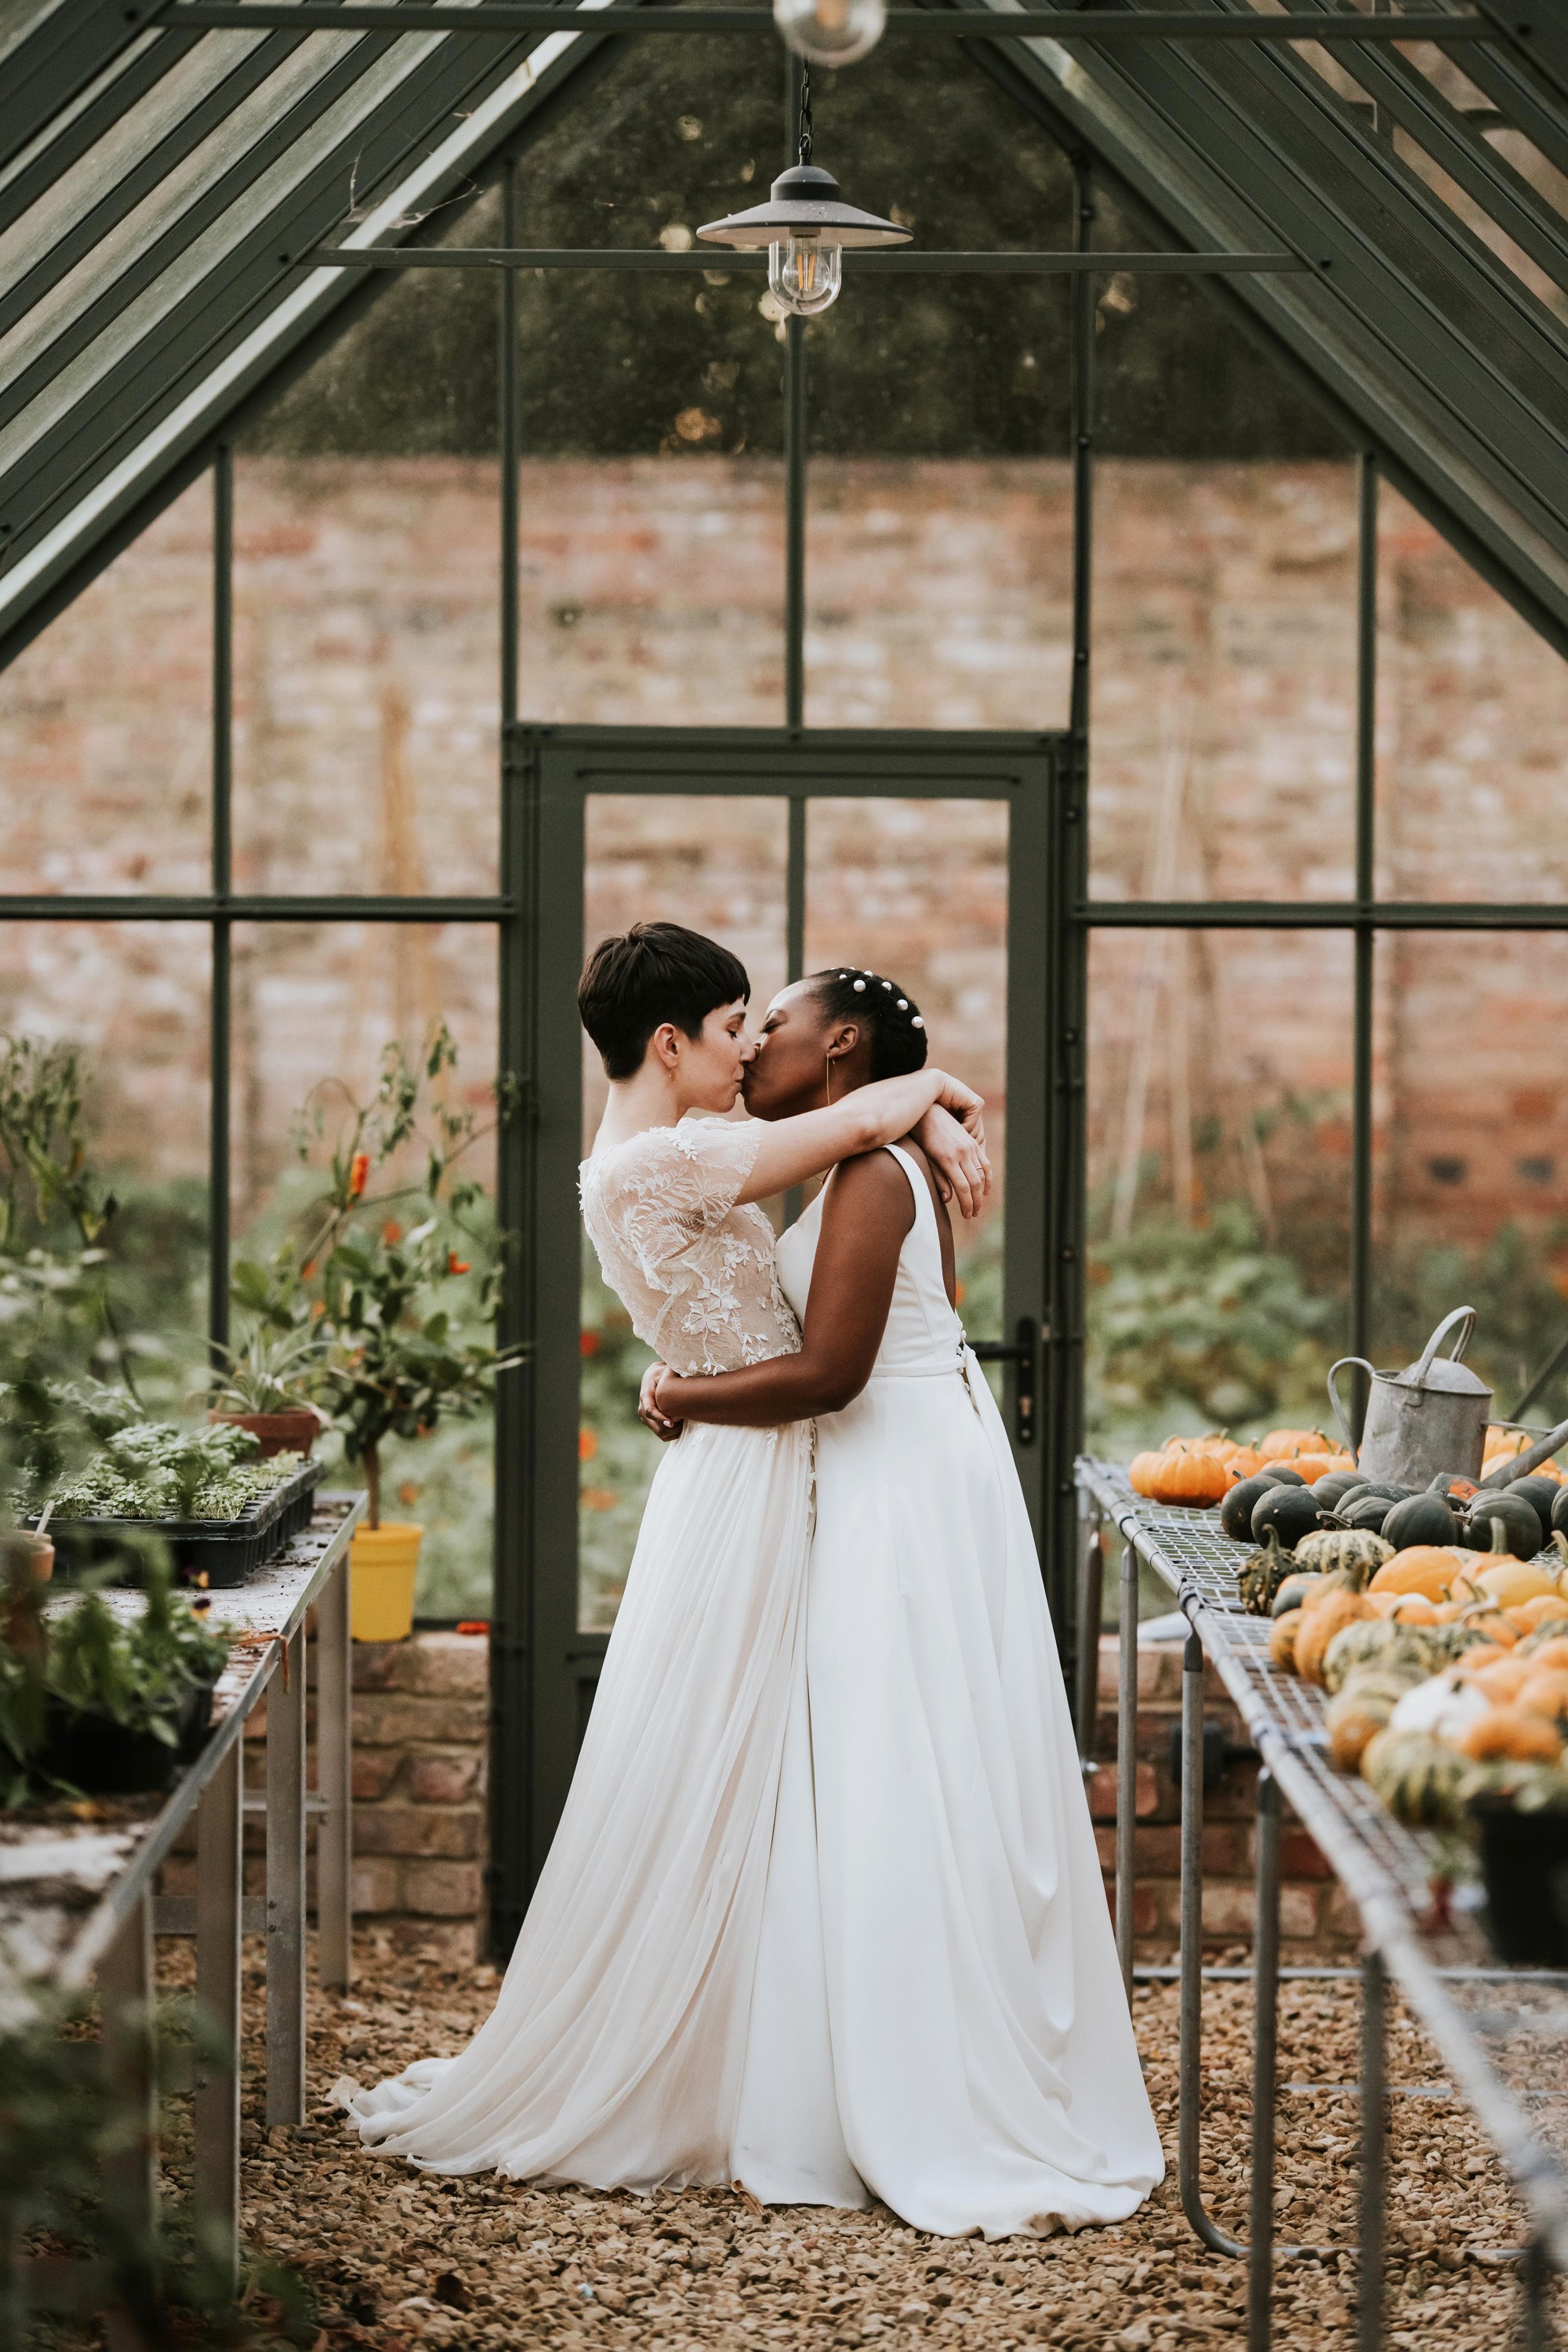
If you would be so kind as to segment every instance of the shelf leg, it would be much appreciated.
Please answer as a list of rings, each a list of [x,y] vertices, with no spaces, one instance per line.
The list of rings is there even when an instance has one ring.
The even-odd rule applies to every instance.
[[[1386,1972],[1380,1954],[1374,1949],[1367,1952],[1363,1969],[1362,2164],[1359,2220],[1359,2269],[1357,2306],[1357,2352],[1380,2352],[1383,2332],[1384,2260]]]
[[[1119,1588],[1119,1670],[1117,1752],[1116,1881],[1116,1943],[1125,1992],[1131,2002],[1134,1961],[1134,1907],[1138,1705],[1137,1613],[1138,1594],[1137,1556],[1133,1545],[1123,1536]]]
[[[1104,1531],[1101,1517],[1080,1490],[1079,1496],[1079,1571],[1077,1629],[1076,1726],[1079,1758],[1087,1771],[1093,1769],[1097,1743],[1099,1700],[1099,1658],[1104,1560]]]
[[[1248,2267],[1248,2352],[1269,2352],[1274,2242],[1275,2140],[1279,1947],[1280,1846],[1280,1796],[1275,1778],[1266,1766],[1260,1769],[1257,1784],[1255,1976],[1255,2034]]]
[[[238,2258],[243,1831],[243,1742],[236,1738],[200,1800],[197,1815],[196,2000],[209,2028],[216,2031],[230,2055],[227,2068],[204,2065],[197,2078],[193,2116],[195,2201],[218,2244],[226,2278],[231,2285],[237,2277]]]
[[[352,1648],[350,1635],[350,1570],[346,1552],[317,1603],[317,1745],[319,1789],[325,1805],[317,1821],[317,1901],[319,1974],[321,1984],[346,1991],[352,1981]]]
[[[1199,2239],[1215,2252],[1237,2257],[1246,2249],[1215,2226],[1204,2206],[1201,2187],[1201,2065],[1202,1974],[1204,1652],[1198,1635],[1189,1633],[1184,1651],[1182,1727],[1182,1778],[1178,2182],[1183,2210]]]
[[[267,2117],[268,2126],[297,2126],[304,2120],[305,1917],[305,1641],[302,1624],[286,1645],[284,1655],[267,1689]]]
[[[1550,2352],[1553,2340],[1547,2298],[1552,2269],[1542,2240],[1535,2236],[1526,2248],[1521,2272],[1522,2338],[1523,2352]]]
[[[104,2160],[104,2198],[117,2215],[129,2265],[121,2282],[129,2303],[116,2303],[104,2315],[105,2342],[110,2352],[129,2352],[144,2341],[136,2305],[156,2286],[158,2206],[156,2161],[157,2101],[152,2049],[154,1979],[151,1895],[139,1899],[99,1966],[98,1981],[101,2008],[101,2053],[106,2085],[122,2102],[136,2128],[124,2147]]]

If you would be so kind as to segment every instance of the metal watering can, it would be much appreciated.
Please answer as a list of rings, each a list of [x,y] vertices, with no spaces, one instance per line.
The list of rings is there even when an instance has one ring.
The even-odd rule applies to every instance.
[[[1358,1469],[1369,1478],[1422,1487],[1442,1471],[1479,1479],[1493,1391],[1461,1360],[1474,1328],[1475,1309],[1461,1306],[1444,1318],[1429,1339],[1418,1362],[1395,1374],[1379,1373],[1363,1358],[1341,1359],[1328,1372],[1328,1394],[1348,1449],[1356,1456]],[[1370,1375],[1371,1391],[1359,1452],[1336,1385],[1338,1373],[1348,1365],[1358,1365]],[[1461,1326],[1447,1357],[1437,1356],[1438,1344],[1455,1325]]]

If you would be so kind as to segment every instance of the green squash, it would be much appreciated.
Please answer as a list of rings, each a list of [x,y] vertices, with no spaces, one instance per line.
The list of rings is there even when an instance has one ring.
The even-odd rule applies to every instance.
[[[1262,1474],[1239,1480],[1223,1497],[1219,1506],[1219,1517],[1222,1530],[1234,1540],[1245,1542],[1251,1537],[1251,1512],[1256,1504],[1264,1495],[1275,1490],[1277,1482]]]
[[[1503,1490],[1482,1490],[1471,1502],[1459,1539],[1465,1546],[1481,1551],[1502,1551],[1528,1560],[1545,1547],[1545,1532],[1537,1513],[1528,1502]]]
[[[1323,1685],[1331,1694],[1336,1693],[1352,1675],[1373,1666],[1408,1675],[1412,1680],[1424,1678],[1429,1671],[1427,1648],[1415,1637],[1417,1629],[1402,1627],[1390,1619],[1373,1619],[1354,1622],[1342,1628],[1330,1643],[1323,1661]]]
[[[1242,1607],[1248,1614],[1268,1616],[1277,1591],[1290,1568],[1289,1559],[1281,1548],[1277,1531],[1271,1527],[1266,1530],[1262,1545],[1243,1562],[1237,1571],[1237,1587]]]
[[[1383,1522],[1383,1536],[1395,1551],[1416,1546],[1451,1547],[1458,1538],[1458,1520],[1445,1496],[1426,1491],[1394,1504]]]
[[[1330,1527],[1304,1538],[1296,1549],[1296,1560],[1300,1568],[1325,1573],[1342,1569],[1358,1571],[1360,1580],[1354,1589],[1361,1590],[1377,1568],[1393,1556],[1394,1546],[1371,1531]]]
[[[1284,1486],[1273,1487],[1256,1502],[1251,1517],[1251,1531],[1257,1542],[1262,1544],[1267,1531],[1272,1527],[1284,1549],[1292,1551],[1296,1543],[1325,1523],[1309,1486]]]

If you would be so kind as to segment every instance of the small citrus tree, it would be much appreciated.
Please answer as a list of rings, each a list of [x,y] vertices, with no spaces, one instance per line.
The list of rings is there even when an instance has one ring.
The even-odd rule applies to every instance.
[[[372,1528],[381,1524],[381,1450],[389,1438],[426,1436],[443,1417],[472,1418],[490,1398],[495,1376],[519,1360],[470,1333],[493,1328],[500,1302],[500,1264],[495,1239],[481,1224],[484,1188],[458,1164],[510,1112],[510,1099],[496,1089],[497,1119],[482,1129],[471,1109],[451,1106],[438,1083],[458,1066],[457,1046],[442,1023],[416,1065],[395,1042],[384,1047],[375,1095],[361,1102],[341,1080],[314,1087],[295,1124],[296,1149],[306,1162],[325,1147],[327,1184],[292,1238],[266,1265],[241,1261],[233,1271],[235,1300],[274,1333],[320,1336],[326,1354],[310,1374],[310,1390],[340,1430],[349,1459],[363,1465]],[[377,1173],[413,1160],[416,1175],[376,1188]]]

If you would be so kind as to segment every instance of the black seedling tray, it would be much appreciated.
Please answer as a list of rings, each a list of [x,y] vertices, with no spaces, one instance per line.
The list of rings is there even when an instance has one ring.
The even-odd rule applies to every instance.
[[[58,1521],[60,1531],[84,1538],[88,1545],[121,1539],[130,1531],[158,1537],[167,1544],[176,1570],[186,1583],[195,1583],[204,1576],[210,1590],[240,1586],[275,1557],[310,1520],[314,1493],[323,1475],[324,1465],[308,1460],[290,1477],[231,1520],[87,1517]],[[36,1527],[37,1514],[23,1522]]]

